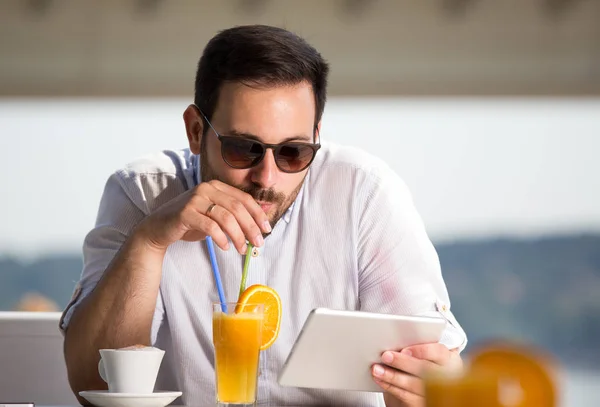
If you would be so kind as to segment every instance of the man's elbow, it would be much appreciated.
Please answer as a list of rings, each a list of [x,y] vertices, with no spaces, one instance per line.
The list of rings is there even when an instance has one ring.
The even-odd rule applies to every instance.
[[[89,390],[106,390],[108,385],[101,379],[97,371],[97,365],[99,358],[94,362],[91,354],[86,354],[86,350],[82,348],[81,337],[73,327],[67,327],[65,333],[63,349],[69,385],[73,393],[81,405],[91,405],[91,403],[79,395],[79,392]]]

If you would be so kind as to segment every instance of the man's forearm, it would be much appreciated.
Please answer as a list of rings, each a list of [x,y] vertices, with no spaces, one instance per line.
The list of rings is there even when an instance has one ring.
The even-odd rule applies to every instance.
[[[98,350],[104,348],[115,348],[138,344],[149,344],[152,320],[160,283],[164,253],[151,248],[140,235],[134,235],[128,239],[107,269],[104,275],[92,293],[84,300],[73,314],[65,336],[65,356],[70,384],[76,395],[81,390],[105,388],[105,384],[100,378],[96,368],[99,358]]]

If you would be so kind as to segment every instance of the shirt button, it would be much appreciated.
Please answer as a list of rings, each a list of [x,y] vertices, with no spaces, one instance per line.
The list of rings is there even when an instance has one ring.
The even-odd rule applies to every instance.
[[[251,257],[257,257],[259,254],[259,250],[255,247],[253,247],[251,255],[253,256]]]

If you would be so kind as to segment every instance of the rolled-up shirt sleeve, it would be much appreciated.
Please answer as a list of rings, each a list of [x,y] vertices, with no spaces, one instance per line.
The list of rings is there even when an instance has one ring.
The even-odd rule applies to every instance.
[[[383,169],[370,176],[365,182],[373,184],[361,208],[359,232],[359,296],[362,310],[403,315],[433,316],[443,318],[446,322],[446,328],[440,341],[449,348],[463,350],[467,342],[466,334],[450,310],[450,300],[442,274],[438,255],[426,232],[423,222],[415,207],[411,194],[404,182],[392,171]]]
[[[101,200],[95,226],[86,236],[83,245],[83,270],[79,281],[76,286],[71,300],[63,312],[60,322],[60,329],[65,333],[74,312],[81,303],[94,289],[105,271],[133,229],[145,216],[144,201],[141,190],[135,187],[139,180],[133,179],[126,171],[118,171],[108,178]],[[161,315],[162,303],[159,297],[153,325],[159,322]],[[136,206],[136,201],[142,204]]]

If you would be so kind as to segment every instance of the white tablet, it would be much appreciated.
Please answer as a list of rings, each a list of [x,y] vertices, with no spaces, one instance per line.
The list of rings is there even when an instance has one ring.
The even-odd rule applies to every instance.
[[[279,375],[278,382],[283,386],[377,392],[383,391],[372,381],[371,366],[380,361],[381,354],[387,350],[398,350],[415,344],[439,342],[446,323],[444,318],[404,316],[371,313],[358,311],[342,311],[318,308],[310,313]]]

